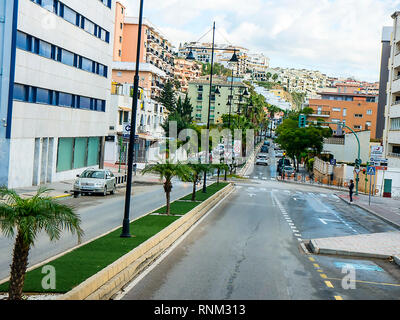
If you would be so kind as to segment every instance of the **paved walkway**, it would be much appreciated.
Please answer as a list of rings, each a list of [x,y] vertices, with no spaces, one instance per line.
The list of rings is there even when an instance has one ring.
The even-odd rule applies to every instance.
[[[369,205],[369,196],[360,194],[357,196],[353,196],[353,202],[351,205],[355,205],[384,220],[392,225],[396,227],[400,227],[400,200],[393,199],[389,198],[377,197],[371,197],[371,202]],[[337,193],[336,195],[341,199],[350,205],[350,200],[348,193]]]
[[[377,233],[340,237],[313,239],[310,244],[315,253],[345,255],[349,255],[362,257],[383,258],[388,258],[400,255],[400,232],[386,232],[384,233]]]

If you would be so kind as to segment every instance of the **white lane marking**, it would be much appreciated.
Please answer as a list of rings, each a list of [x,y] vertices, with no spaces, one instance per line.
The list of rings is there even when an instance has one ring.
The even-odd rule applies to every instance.
[[[323,224],[327,225],[328,223],[325,221],[335,222],[339,223],[341,221],[327,219],[323,219],[319,218],[319,219]]]

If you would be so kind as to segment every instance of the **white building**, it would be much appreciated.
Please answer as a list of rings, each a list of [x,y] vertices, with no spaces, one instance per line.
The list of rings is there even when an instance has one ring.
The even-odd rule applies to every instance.
[[[36,185],[73,178],[85,168],[102,166],[102,161],[104,154],[104,141],[108,131],[108,115],[110,104],[110,89],[113,48],[114,12],[115,0],[71,0],[51,1],[26,0],[8,1],[6,6],[16,4],[14,17],[6,15],[7,22],[12,21],[15,45],[5,47],[16,58],[5,62],[15,73],[15,79],[10,81],[10,87],[13,94],[9,102],[1,100],[1,116],[5,118],[6,133],[1,132],[2,152],[0,176],[0,182],[12,188]],[[0,7],[5,4],[2,0]]]
[[[292,107],[291,103],[277,96],[266,88],[258,86],[255,86],[255,92],[264,96],[266,100],[266,102],[279,108],[285,111],[289,111],[293,108]]]
[[[389,62],[389,80],[387,90],[387,102],[385,110],[385,128],[383,136],[384,144],[384,149],[386,157],[388,160],[389,167],[396,168],[400,168],[400,79],[400,33],[400,12],[398,11],[391,16],[394,20],[394,25],[391,40],[391,52]]]
[[[126,151],[128,146],[129,138],[124,138],[124,124],[130,124],[132,113],[132,98],[130,94],[134,84],[119,84],[113,83],[110,110],[109,127],[114,129],[109,131],[109,135],[106,139],[104,161],[111,164],[119,163],[121,156],[121,162],[126,163],[126,154],[124,151],[120,153],[121,142]],[[161,125],[165,122],[167,115],[165,108],[155,101],[150,98],[150,92],[146,92],[146,90],[140,89],[140,96],[138,102],[138,106],[136,119],[136,134],[138,138],[136,146],[136,161],[141,163],[153,160],[150,149],[155,143],[162,141],[165,136],[164,131]]]

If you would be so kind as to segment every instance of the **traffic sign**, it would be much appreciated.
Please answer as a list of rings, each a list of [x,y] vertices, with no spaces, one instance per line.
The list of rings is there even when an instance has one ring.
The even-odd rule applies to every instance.
[[[376,174],[376,168],[372,166],[368,166],[370,167],[367,167],[367,175],[370,175],[371,176]]]
[[[336,166],[336,159],[331,159],[330,162],[330,164]]]
[[[356,168],[354,169],[354,173],[359,174],[361,170],[362,169]]]

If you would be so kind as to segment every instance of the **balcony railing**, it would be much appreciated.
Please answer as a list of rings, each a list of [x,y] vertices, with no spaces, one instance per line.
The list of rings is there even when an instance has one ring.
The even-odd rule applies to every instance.
[[[388,156],[393,157],[400,158],[400,153],[396,153],[390,152],[389,151]]]
[[[317,111],[315,114],[315,112],[310,116],[318,117],[316,116],[321,117],[330,117],[330,111]]]

